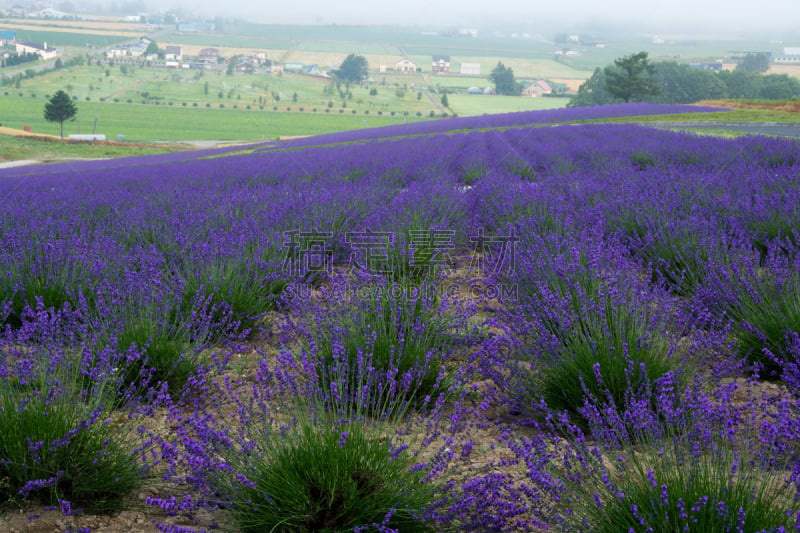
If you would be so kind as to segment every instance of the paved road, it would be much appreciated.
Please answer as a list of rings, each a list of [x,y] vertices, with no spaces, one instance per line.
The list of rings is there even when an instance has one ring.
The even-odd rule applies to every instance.
[[[734,131],[762,135],[770,135],[786,137],[800,138],[800,123],[753,122],[649,122],[647,123],[640,123],[643,125],[668,129],[683,129],[716,130]]]

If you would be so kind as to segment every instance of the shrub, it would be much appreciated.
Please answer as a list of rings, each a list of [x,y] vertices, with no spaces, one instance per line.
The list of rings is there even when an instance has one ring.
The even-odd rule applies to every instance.
[[[534,235],[539,231],[530,219],[518,223],[533,234],[517,256],[519,270],[510,281],[518,288],[520,304],[514,312],[520,341],[519,350],[523,362],[514,375],[512,397],[520,401],[519,410],[535,415],[543,400],[549,412],[568,412],[577,424],[586,429],[583,411],[586,402],[614,405],[621,410],[647,397],[652,383],[669,378],[679,385],[684,374],[683,363],[675,354],[675,345],[668,327],[670,303],[658,289],[648,288],[645,281],[636,279],[637,267],[626,260],[617,248],[609,247],[601,237],[582,236],[583,244],[575,243],[573,237],[555,232],[545,237]]]
[[[107,373],[103,376],[96,375],[90,395],[85,393],[85,376],[80,373],[79,356],[30,346],[27,365],[19,357],[19,347],[4,345],[0,350],[11,371],[0,382],[0,409],[0,477],[0,498],[3,502],[21,504],[22,500],[33,499],[50,506],[63,502],[64,509],[84,507],[93,512],[110,512],[120,508],[126,495],[142,485],[143,475],[132,450],[124,439],[130,434],[109,422],[114,383]],[[15,358],[20,365],[13,365]]]
[[[453,318],[447,302],[440,302],[434,297],[435,287],[424,283],[420,285],[403,285],[395,283],[360,288],[369,289],[349,298],[348,306],[334,305],[319,308],[314,314],[314,323],[309,325],[309,348],[322,388],[326,389],[339,379],[341,403],[349,399],[356,404],[355,412],[383,413],[387,405],[400,399],[415,403],[434,400],[449,387],[450,379],[444,373],[444,363],[449,350],[459,342],[457,335],[464,335],[463,313]],[[372,390],[371,399],[375,404],[363,405],[359,395],[365,386]],[[364,364],[374,369],[368,373],[358,374],[351,372]],[[389,396],[389,382],[397,380],[391,387],[395,398]],[[340,383],[345,375],[347,382]],[[387,380],[388,375],[396,376]]]
[[[788,529],[794,526],[793,507],[788,488],[780,474],[762,472],[759,468],[739,467],[741,460],[731,443],[726,442],[718,450],[710,450],[697,458],[690,459],[686,450],[674,447],[653,461],[650,469],[644,473],[634,467],[626,480],[618,483],[617,488],[624,498],[605,492],[599,499],[606,504],[602,510],[592,506],[589,512],[589,522],[595,524],[593,531],[610,533],[630,528],[649,526],[648,531],[665,533],[689,529],[696,531],[734,531],[737,527],[741,531],[775,531],[780,525]],[[641,465],[642,470],[649,465]]]
[[[704,282],[708,265],[711,258],[724,263],[728,261],[728,252],[718,245],[719,238],[713,228],[705,227],[690,227],[685,224],[674,224],[642,217],[632,213],[627,213],[615,218],[611,225],[617,227],[618,233],[631,250],[646,266],[650,272],[652,281],[663,283],[672,291],[681,296],[692,296]]]
[[[598,402],[607,402],[623,409],[633,400],[646,393],[650,383],[677,371],[677,362],[673,359],[671,346],[654,325],[645,310],[616,302],[608,296],[601,305],[612,305],[612,309],[606,308],[603,314],[588,313],[582,317],[580,326],[562,340],[563,346],[557,353],[534,359],[532,364],[539,367],[531,373],[523,373],[524,381],[518,389],[521,398],[529,405],[534,405],[541,397],[553,412],[569,412],[577,424],[586,427],[586,423],[582,421],[582,410],[588,397]]]
[[[687,417],[696,428],[685,436],[654,440],[643,446],[633,446],[628,442],[613,444],[610,438],[592,451],[580,444],[569,445],[570,450],[563,453],[563,466],[552,464],[544,470],[564,483],[564,490],[553,491],[561,499],[555,506],[553,520],[566,530],[587,529],[594,532],[649,531],[664,533],[679,531],[786,531],[796,528],[794,485],[797,481],[797,473],[792,473],[787,454],[780,451],[784,436],[762,434],[760,438],[751,438],[758,430],[750,407],[744,413],[744,421],[719,415],[707,405],[693,405],[698,410]],[[605,454],[610,459],[603,463],[600,454]],[[610,422],[605,430],[613,432]]]
[[[227,505],[238,528],[243,532],[272,531],[348,531],[378,523],[398,531],[427,531],[433,529],[422,521],[422,513],[435,502],[434,488],[423,483],[424,471],[412,471],[413,460],[409,453],[394,451],[388,441],[381,441],[365,422],[355,421],[348,424],[331,424],[333,428],[307,423],[293,429],[286,438],[265,434],[255,441],[253,453],[243,453],[230,450],[223,452],[225,467],[212,474],[210,484],[218,493],[232,498]],[[241,479],[252,480],[243,484]]]
[[[785,363],[796,364],[800,363],[791,349],[791,338],[800,332],[800,275],[795,273],[789,275],[781,284],[774,280],[762,281],[756,289],[741,290],[739,301],[733,304],[731,313],[736,320],[734,332],[741,355],[751,364],[759,364],[770,374],[775,375]]]

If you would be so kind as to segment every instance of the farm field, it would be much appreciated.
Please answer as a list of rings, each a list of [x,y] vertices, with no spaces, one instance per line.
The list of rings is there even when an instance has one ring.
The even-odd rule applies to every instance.
[[[569,98],[529,98],[502,96],[466,95],[448,94],[448,101],[450,109],[460,116],[466,116],[483,114],[504,113],[519,111],[523,111],[547,109],[556,109],[565,107]]]
[[[163,105],[89,102],[78,102],[78,120],[65,123],[65,135],[77,133],[79,120],[81,133],[91,133],[96,116],[98,121],[97,133],[104,133],[109,140],[116,140],[118,135],[123,135],[126,141],[171,141],[212,139],[217,140],[268,140],[283,136],[310,135],[365,128],[373,126],[409,123],[422,119],[415,116],[400,116],[352,114],[349,109],[340,114],[336,108],[325,114],[321,108],[315,113],[309,108],[300,113],[299,108],[286,105],[296,110],[287,112],[285,107],[279,112],[255,109],[201,108]],[[0,97],[0,101],[7,109],[3,125],[22,130],[27,124],[34,132],[56,135],[60,132],[60,124],[47,122],[43,117],[45,97]]]
[[[454,118],[230,148],[0,170],[0,323],[0,477],[0,529],[136,528],[145,531],[351,530],[446,531],[615,531],[650,527],[660,531],[796,530],[800,418],[798,241],[800,142],[756,137],[722,139],[621,124],[554,125],[583,120],[712,112],[711,108],[636,104]]]
[[[17,32],[20,40],[32,41],[41,43],[45,42],[54,47],[78,47],[85,48],[102,47],[125,41],[137,36],[120,32],[103,32],[99,30],[80,30],[39,26],[28,26],[10,22],[5,24],[0,20],[0,30],[11,30]]]
[[[81,100],[101,100],[123,102],[158,101],[164,104],[182,105],[183,103],[230,107],[236,105],[243,108],[264,106],[268,109],[274,106],[316,108],[322,112],[330,101],[338,109],[344,101],[349,113],[354,109],[362,112],[368,110],[400,113],[421,111],[426,114],[434,108],[423,101],[417,101],[413,92],[407,91],[401,98],[396,95],[392,83],[401,83],[402,79],[390,78],[385,87],[377,83],[359,87],[354,85],[344,99],[329,79],[288,73],[277,75],[265,73],[227,75],[223,72],[180,70],[161,68],[150,68],[127,64],[95,64],[48,72],[41,76],[20,81],[20,89],[5,88],[10,96],[21,91],[24,95],[53,93],[61,88]],[[370,88],[375,88],[379,94],[369,95]]]

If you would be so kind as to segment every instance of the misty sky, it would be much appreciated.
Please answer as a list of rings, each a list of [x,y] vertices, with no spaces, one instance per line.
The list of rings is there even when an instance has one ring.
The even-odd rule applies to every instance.
[[[507,22],[516,26],[542,27],[560,21],[566,24],[638,25],[644,30],[688,30],[739,33],[770,28],[781,29],[797,28],[800,10],[798,0],[673,0],[660,1],[604,0],[535,1],[507,0],[467,1],[445,0],[403,0],[396,2],[386,2],[355,0],[296,0],[288,2],[254,2],[250,0],[227,0],[223,3],[212,0],[168,0],[160,5],[171,2],[196,12],[244,17],[260,22],[379,23],[394,23],[428,25],[443,27],[466,25],[477,26]]]

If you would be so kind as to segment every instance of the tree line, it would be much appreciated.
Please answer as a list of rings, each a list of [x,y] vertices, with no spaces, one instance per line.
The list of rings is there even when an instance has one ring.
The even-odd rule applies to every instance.
[[[21,53],[23,54],[12,55],[2,61],[2,67],[8,67],[26,63],[33,62],[39,60],[39,55],[36,53]]]
[[[761,58],[747,56],[736,70],[717,72],[693,67],[673,61],[649,62],[646,51],[616,59],[613,65],[596,69],[590,79],[581,85],[578,92],[567,105],[571,107],[607,104],[619,102],[642,101],[653,103],[678,104],[691,103],[702,100],[727,98],[746,99],[788,100],[800,97],[800,81],[785,74],[761,74],[765,69]]]

